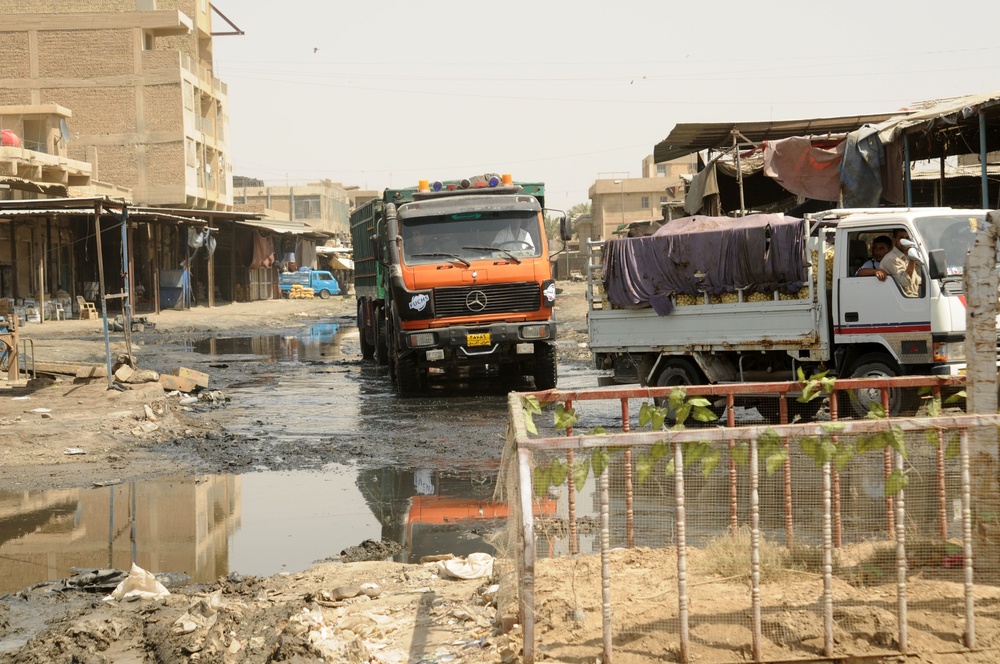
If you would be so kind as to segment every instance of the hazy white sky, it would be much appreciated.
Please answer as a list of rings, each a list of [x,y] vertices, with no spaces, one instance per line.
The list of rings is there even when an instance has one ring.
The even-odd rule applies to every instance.
[[[1000,90],[1000,43],[994,38],[1000,21],[1000,1],[976,0],[958,5],[846,0],[827,2],[760,0],[704,0],[686,3],[641,1],[427,2],[372,0],[215,0],[216,6],[247,34],[214,39],[216,74],[229,85],[231,143],[235,174],[261,178],[270,184],[299,183],[325,178],[373,189],[415,185],[419,179],[455,179],[485,172],[511,172],[516,180],[545,181],[549,206],[564,209],[587,200],[587,190],[596,178],[639,177],[641,160],[680,122],[747,121],[822,117],[897,110],[914,101]],[[228,28],[216,16],[215,31]]]

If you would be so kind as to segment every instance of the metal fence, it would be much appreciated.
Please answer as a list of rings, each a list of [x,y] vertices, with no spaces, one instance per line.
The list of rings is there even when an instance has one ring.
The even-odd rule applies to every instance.
[[[826,405],[810,411],[814,421],[788,424],[801,383],[656,388],[542,392],[510,395],[512,469],[511,514],[517,537],[518,598],[524,638],[524,660],[611,661],[777,661],[976,651],[1000,645],[1000,497],[997,492],[996,439],[1000,416],[969,416],[962,411],[961,379],[907,378],[813,382],[804,391]],[[768,399],[775,402],[770,408],[757,404],[752,425],[737,427],[740,401]],[[868,401],[870,416],[859,417],[857,395]],[[890,417],[900,399],[907,417]],[[852,418],[837,417],[846,407]],[[544,500],[547,510],[532,509]]]

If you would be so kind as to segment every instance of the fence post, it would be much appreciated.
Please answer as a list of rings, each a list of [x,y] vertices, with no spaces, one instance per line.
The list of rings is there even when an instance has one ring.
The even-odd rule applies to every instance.
[[[760,580],[760,542],[759,519],[759,466],[757,440],[757,435],[751,434],[749,438],[750,510],[751,540],[751,593],[752,615],[752,649],[754,661],[760,661],[762,657],[761,649],[762,644]]]
[[[682,444],[674,442],[675,506],[675,515],[677,546],[678,619],[680,635],[679,657],[681,664],[686,664],[689,660],[689,632],[686,557],[686,528],[683,453]]]
[[[832,535],[831,494],[831,461],[826,461],[822,467],[822,496],[823,514],[822,518],[823,540],[823,581],[824,585],[823,600],[824,628],[824,655],[828,658],[833,656],[834,645],[833,626],[832,567],[832,552],[833,548]]]
[[[609,505],[610,501],[609,492],[609,463],[603,470],[599,478],[600,494],[600,537],[602,589],[602,618],[603,640],[603,663],[612,664],[612,627],[610,563],[610,524]]]
[[[908,620],[907,597],[907,566],[905,540],[905,496],[904,491],[901,487],[895,495],[895,503],[896,513],[895,517],[896,539],[898,635],[899,649],[902,654],[908,654]],[[901,453],[894,451],[895,467],[899,473],[903,473],[903,458]]]
[[[962,498],[962,523],[963,545],[964,581],[966,631],[965,638],[965,645],[970,649],[976,649],[975,617],[973,562],[971,500],[971,479],[968,429],[962,429],[960,433],[961,490]]]
[[[522,572],[519,591],[523,637],[524,664],[534,664],[534,629],[535,625],[534,604],[535,547],[533,529],[533,504],[531,470],[531,451],[526,449],[518,449],[518,486],[520,506],[522,548]]]

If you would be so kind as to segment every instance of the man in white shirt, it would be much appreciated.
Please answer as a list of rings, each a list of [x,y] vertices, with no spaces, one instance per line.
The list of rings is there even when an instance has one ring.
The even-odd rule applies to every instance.
[[[919,296],[921,280],[920,270],[916,268],[916,263],[908,258],[906,254],[906,248],[902,247],[900,241],[909,239],[908,231],[904,229],[898,228],[893,231],[893,249],[880,261],[880,267],[892,276],[900,287],[906,297],[915,297]]]
[[[501,230],[494,239],[493,246],[502,248],[513,251],[517,251],[534,250],[535,246],[530,234],[525,229],[521,228],[522,221],[520,217],[516,217],[511,220],[509,227]]]

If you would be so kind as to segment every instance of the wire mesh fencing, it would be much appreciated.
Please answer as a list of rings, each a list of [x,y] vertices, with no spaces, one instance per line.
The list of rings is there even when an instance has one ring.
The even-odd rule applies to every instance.
[[[786,385],[766,384],[678,389],[614,389],[510,395],[511,450],[516,487],[510,494],[525,663],[543,658],[565,661],[614,661],[763,661],[980,651],[1000,646],[1000,520],[996,462],[998,416],[967,416],[962,410],[960,380],[909,377],[883,380],[873,389],[865,382],[842,380],[821,395],[828,415],[790,424]],[[735,427],[736,401],[757,394],[777,395],[775,424],[763,410],[761,422]],[[870,391],[869,416],[838,417],[861,386]],[[911,417],[892,417],[891,390],[912,391]]]

